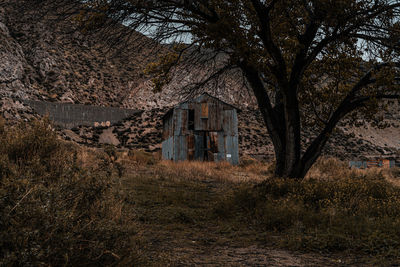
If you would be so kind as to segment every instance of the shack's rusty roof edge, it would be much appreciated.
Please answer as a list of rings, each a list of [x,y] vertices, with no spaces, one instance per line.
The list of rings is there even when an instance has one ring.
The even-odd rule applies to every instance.
[[[162,118],[163,120],[171,114],[174,109],[185,103],[192,102],[196,102],[194,101],[203,96],[207,96],[211,98],[215,99],[224,104],[233,108],[237,110],[237,112],[241,112],[242,110],[239,108],[220,99],[205,92],[196,97],[189,100],[184,101],[172,107],[166,112]]]

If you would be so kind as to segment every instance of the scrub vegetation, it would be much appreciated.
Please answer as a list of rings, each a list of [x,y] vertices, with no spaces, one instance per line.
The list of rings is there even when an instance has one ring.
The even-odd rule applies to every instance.
[[[251,265],[256,257],[264,258],[272,251],[285,251],[297,259],[311,253],[315,265],[337,266],[338,262],[348,265],[355,264],[390,266],[400,264],[400,205],[399,170],[349,170],[345,164],[334,159],[320,159],[304,180],[274,178],[274,165],[244,158],[240,166],[231,166],[225,163],[211,163],[189,162],[176,163],[160,161],[156,155],[138,151],[117,151],[113,146],[98,150],[84,148],[59,140],[47,121],[35,121],[14,126],[0,124],[0,265],[117,265],[168,266],[213,263],[224,260],[222,250],[233,251],[238,248],[251,248],[252,254],[236,264]],[[263,248],[259,255],[253,253]]]
[[[84,166],[80,158],[83,152],[76,146],[59,140],[47,121],[35,121],[29,124],[22,123],[14,127],[6,127],[2,121],[0,127],[0,266],[59,266],[94,265],[101,264],[110,265],[116,262],[124,264],[140,262],[140,250],[136,245],[135,234],[136,230],[128,215],[121,216],[122,202],[114,191],[112,178],[108,170],[111,157],[104,153],[93,153],[92,166]]]

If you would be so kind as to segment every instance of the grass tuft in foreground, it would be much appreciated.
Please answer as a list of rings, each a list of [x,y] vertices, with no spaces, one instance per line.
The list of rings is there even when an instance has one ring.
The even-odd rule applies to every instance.
[[[369,173],[361,174],[354,172],[349,172],[350,176],[326,180],[309,179],[302,181],[287,179],[268,179],[258,186],[244,186],[219,204],[215,209],[216,214],[225,221],[239,220],[241,224],[248,224],[262,232],[269,232],[280,236],[276,241],[276,245],[297,250],[308,250],[326,252],[351,251],[380,258],[390,259],[394,260],[400,258],[400,189],[387,182],[381,173],[377,172],[372,177]]]
[[[134,226],[129,220],[129,216],[121,216],[122,202],[112,189],[113,185],[112,177],[105,171],[108,157],[106,153],[101,154],[96,161],[100,164],[94,168],[83,168],[79,158],[79,148],[58,140],[48,122],[44,120],[7,128],[2,120],[0,123],[0,266],[36,266],[40,265],[57,266],[108,265],[118,263],[135,264],[141,261]]]

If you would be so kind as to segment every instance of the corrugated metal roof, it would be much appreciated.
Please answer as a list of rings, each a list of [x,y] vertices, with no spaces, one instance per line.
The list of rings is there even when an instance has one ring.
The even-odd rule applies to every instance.
[[[218,98],[209,94],[210,93],[202,93],[202,94],[190,100],[184,101],[174,106],[167,111],[163,117],[163,120],[169,116],[171,115],[173,110],[180,107],[182,105],[188,103],[197,103],[200,98],[204,96],[206,96],[214,99],[222,103],[223,104],[228,106],[237,110],[237,112],[241,112],[241,109],[240,109],[233,105],[225,102]]]

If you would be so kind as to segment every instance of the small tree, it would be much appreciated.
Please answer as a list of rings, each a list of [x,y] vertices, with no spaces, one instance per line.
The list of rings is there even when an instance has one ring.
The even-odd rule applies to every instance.
[[[212,74],[205,81],[233,69],[240,70],[256,99],[274,146],[276,161],[275,175],[280,177],[303,178],[321,153],[323,148],[339,121],[349,114],[374,113],[380,107],[379,99],[399,98],[399,90],[396,81],[400,35],[400,3],[396,0],[196,0],[189,0],[86,0],[78,21],[97,29],[120,23],[128,25],[130,30],[140,30],[161,41],[186,43],[178,46],[176,56],[170,56],[162,61],[161,73],[155,81],[158,88],[168,81],[168,74],[174,64],[178,64],[184,54],[193,55],[191,46],[200,51],[207,49],[208,59],[219,59]],[[301,144],[301,135],[305,127],[311,126],[319,133],[309,144]]]

